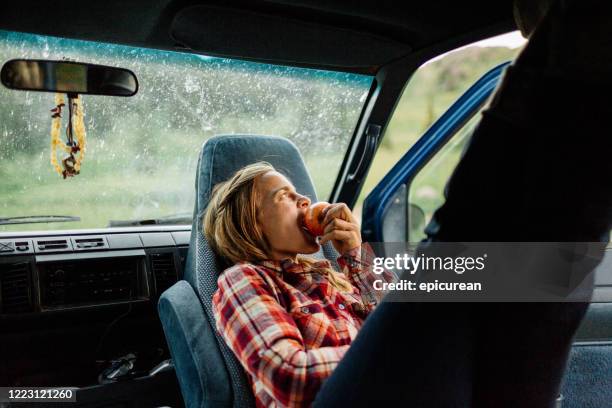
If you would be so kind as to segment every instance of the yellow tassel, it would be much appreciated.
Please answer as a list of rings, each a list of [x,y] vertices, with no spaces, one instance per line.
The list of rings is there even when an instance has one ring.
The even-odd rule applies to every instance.
[[[84,122],[84,114],[82,100],[79,95],[75,100],[75,104],[74,115],[73,120],[75,133],[80,150],[75,162],[75,168],[78,172],[85,155],[86,147],[86,134]]]
[[[56,150],[59,145],[62,149],[64,145],[61,141],[59,136],[60,132],[61,124],[61,117],[57,117],[52,119],[51,135],[51,164],[59,175],[62,175],[62,170],[61,166],[57,163],[57,154]],[[63,94],[57,93],[55,96],[55,103],[57,107],[64,102]]]
[[[86,134],[84,120],[84,113],[82,99],[78,95],[73,101],[73,114],[72,118],[73,128],[79,150],[75,155],[75,159],[74,170],[79,171],[86,152]],[[57,160],[57,149],[62,150],[68,154],[71,154],[72,148],[64,143],[60,138],[61,124],[62,120],[59,116],[52,119],[51,134],[51,164],[59,175],[62,175],[63,171]],[[59,93],[55,95],[56,106],[63,104],[65,100],[63,94]]]

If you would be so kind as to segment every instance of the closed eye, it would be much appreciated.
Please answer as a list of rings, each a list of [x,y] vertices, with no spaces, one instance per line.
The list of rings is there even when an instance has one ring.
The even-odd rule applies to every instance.
[[[281,189],[283,190],[279,190],[275,195],[275,199],[279,200],[284,198],[288,193],[287,189]]]
[[[296,191],[294,190],[290,190],[290,188],[289,187],[285,187],[278,191],[275,196],[278,199],[282,199],[290,195],[293,200],[297,199],[298,195]]]

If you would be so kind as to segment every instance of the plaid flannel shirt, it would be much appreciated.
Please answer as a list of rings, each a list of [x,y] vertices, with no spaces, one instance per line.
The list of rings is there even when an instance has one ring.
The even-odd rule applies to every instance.
[[[322,384],[331,374],[347,350],[367,316],[383,298],[384,294],[373,289],[372,284],[377,278],[389,282],[396,280],[395,274],[386,271],[380,275],[375,275],[371,268],[373,253],[369,246],[365,245],[349,251],[338,259],[338,263],[355,288],[350,292],[343,292],[330,285],[326,277],[289,260],[282,261],[266,260],[257,264],[239,263],[225,270],[218,279],[219,288],[213,298],[213,307],[217,329],[243,366],[247,373],[253,389],[257,406],[310,406]],[[328,260],[315,262],[314,268],[331,265]]]

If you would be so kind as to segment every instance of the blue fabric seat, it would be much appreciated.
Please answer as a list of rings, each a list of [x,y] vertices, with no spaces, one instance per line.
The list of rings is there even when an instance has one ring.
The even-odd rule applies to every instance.
[[[159,300],[158,309],[164,331],[175,366],[186,407],[254,407],[252,391],[244,370],[215,328],[212,310],[212,296],[217,288],[217,279],[222,270],[219,261],[204,238],[202,231],[202,221],[213,187],[218,183],[227,179],[237,170],[249,164],[263,160],[268,162],[290,179],[298,191],[316,201],[316,194],[310,177],[297,147],[290,141],[281,137],[250,135],[222,135],[211,138],[203,144],[198,163],[195,187],[196,199],[190,244],[183,279],[163,293]],[[315,256],[329,259],[335,267],[336,252],[328,242]]]

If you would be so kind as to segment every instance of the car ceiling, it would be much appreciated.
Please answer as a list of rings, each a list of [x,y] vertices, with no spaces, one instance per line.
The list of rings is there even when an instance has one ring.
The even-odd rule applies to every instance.
[[[109,0],[97,2],[23,0],[4,4],[0,19],[1,29],[170,50],[180,49],[207,54],[305,66],[323,67],[353,72],[374,73],[383,65],[407,55],[453,38],[470,38],[470,33],[504,27],[508,30],[512,25],[512,0],[487,1],[481,0],[457,1],[452,0],[400,1],[379,0],[375,1],[341,0],[326,1],[302,0],[195,1],[177,0]]]

